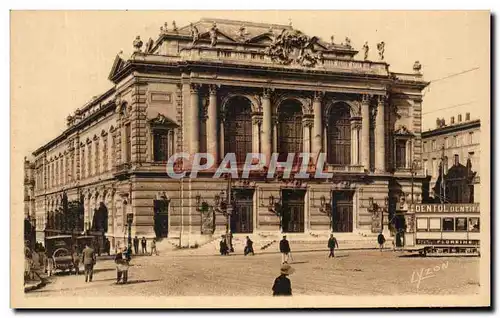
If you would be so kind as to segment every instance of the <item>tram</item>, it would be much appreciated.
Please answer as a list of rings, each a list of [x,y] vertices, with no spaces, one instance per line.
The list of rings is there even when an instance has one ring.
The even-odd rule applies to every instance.
[[[421,255],[438,256],[453,256],[468,255],[466,256],[480,255],[480,208],[478,203],[472,204],[410,204],[406,217],[408,226],[405,236],[406,243],[404,250],[410,252],[417,252]]]

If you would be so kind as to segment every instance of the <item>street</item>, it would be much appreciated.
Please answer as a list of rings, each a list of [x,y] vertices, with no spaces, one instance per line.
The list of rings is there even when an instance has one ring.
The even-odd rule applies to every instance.
[[[129,285],[116,285],[116,272],[113,260],[99,260],[96,264],[93,283],[85,283],[83,275],[57,275],[51,278],[51,282],[44,288],[27,293],[27,297],[68,296],[90,297],[101,296],[262,296],[271,295],[271,287],[275,278],[279,275],[281,255],[277,253],[258,254],[246,257],[240,254],[227,256],[205,255],[197,255],[191,251],[179,251],[156,256],[144,256],[132,258],[129,274]],[[394,295],[427,294],[445,295],[454,294],[473,294],[479,292],[479,258],[469,257],[455,257],[427,258],[403,256],[399,252],[373,250],[357,251],[338,250],[335,259],[327,258],[328,252],[307,252],[293,253],[292,267],[297,270],[290,278],[294,295]]]

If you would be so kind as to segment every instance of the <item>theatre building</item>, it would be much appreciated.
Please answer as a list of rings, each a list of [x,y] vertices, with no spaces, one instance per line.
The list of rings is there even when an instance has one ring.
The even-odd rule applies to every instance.
[[[129,57],[118,55],[110,69],[111,88],[67,116],[67,128],[57,137],[34,151],[35,205],[38,231],[48,233],[89,230],[108,236],[113,245],[123,241],[127,233],[127,214],[133,216],[131,227],[132,236],[178,240],[182,236],[182,245],[207,242],[225,232],[227,222],[235,235],[276,236],[283,232],[302,238],[322,237],[334,231],[337,237],[357,237],[388,230],[388,221],[401,198],[420,202],[423,171],[412,169],[412,162],[421,160],[422,148],[421,134],[422,90],[428,83],[423,80],[420,63],[408,61],[409,73],[393,73],[384,59],[384,43],[365,45],[360,53],[347,38],[340,44],[304,34],[290,26],[238,21],[205,19],[184,27],[164,24],[155,40],[131,39],[135,52]],[[319,153],[326,153],[325,172],[331,172],[333,177],[326,179],[288,179],[278,175],[268,179],[264,173],[251,173],[250,178],[212,179],[210,173],[200,172],[197,178],[173,179],[166,172],[166,163],[171,154],[180,153],[211,153],[218,163],[228,153],[235,153],[238,162],[243,163],[247,153],[277,154],[284,161],[288,153],[308,152],[315,159]],[[228,192],[232,209],[230,219],[226,216]]]

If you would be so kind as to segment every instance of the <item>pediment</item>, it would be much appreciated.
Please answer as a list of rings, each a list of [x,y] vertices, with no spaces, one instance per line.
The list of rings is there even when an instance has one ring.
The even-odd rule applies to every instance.
[[[108,79],[112,80],[117,73],[123,68],[126,63],[125,60],[122,59],[118,53],[113,63],[111,70],[109,74]]]
[[[217,38],[218,41],[228,42],[236,42],[234,39],[227,35],[223,32],[219,30],[216,30]],[[208,31],[200,34],[200,39],[209,40],[211,39],[210,31]]]

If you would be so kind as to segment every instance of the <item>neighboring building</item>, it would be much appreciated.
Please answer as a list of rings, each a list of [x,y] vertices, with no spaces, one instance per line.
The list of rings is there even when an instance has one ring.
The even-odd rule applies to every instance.
[[[33,230],[34,230],[38,220],[35,213],[35,198],[34,187],[35,189],[34,171],[35,165],[27,160],[26,156],[24,159],[24,174],[23,183],[24,191],[23,195],[24,213],[24,221],[25,219],[24,229],[25,241],[28,240],[33,244],[34,235]]]
[[[479,174],[480,168],[480,120],[470,120],[470,113],[466,113],[464,119],[460,113],[456,119],[452,116],[448,125],[444,119],[437,119],[435,129],[423,132],[422,137],[423,144],[422,165],[424,172],[428,178],[429,183],[424,185],[425,201],[434,202],[463,203],[480,203],[480,178]]]
[[[232,233],[278,234],[282,231],[303,237],[331,232],[362,234],[380,232],[381,222],[378,208],[388,205],[390,215],[402,195],[409,201],[412,185],[411,162],[421,159],[421,131],[422,89],[429,84],[423,80],[418,61],[413,66],[413,74],[392,73],[384,59],[384,44],[378,44],[378,62],[367,58],[356,59],[357,52],[348,39],[342,44],[327,43],[315,37],[309,37],[289,26],[211,19],[180,28],[162,29],[157,40],[148,39],[144,51],[139,37],[134,41],[135,53],[127,59],[117,55],[109,76],[114,86],[103,94],[95,98],[67,118],[68,128],[57,137],[34,151],[36,216],[43,219],[43,226],[37,228],[52,233],[89,230],[104,233],[114,245],[127,235],[127,214],[133,215],[132,236],[183,238],[183,244],[193,244],[225,232],[227,220],[220,202],[227,194],[227,180],[211,178],[211,173],[200,173],[196,179],[170,179],[165,171],[166,161],[174,152],[209,152],[220,162],[226,153],[233,151],[241,162],[249,152],[273,153],[310,152],[314,155],[326,151],[327,169],[335,174],[330,180],[267,180],[263,174],[253,174],[250,181],[230,180],[234,203],[231,225]],[[414,177],[415,202],[421,202],[422,170]],[[281,204],[281,215],[272,210],[276,202]],[[383,222],[388,223],[387,212]]]

